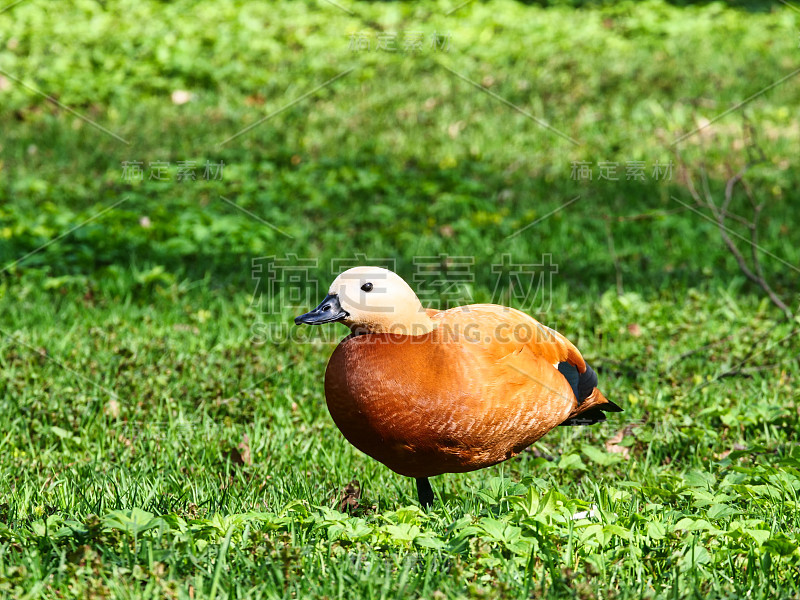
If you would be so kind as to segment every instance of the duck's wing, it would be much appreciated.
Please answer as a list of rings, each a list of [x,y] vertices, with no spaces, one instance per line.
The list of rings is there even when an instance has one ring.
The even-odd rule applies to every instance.
[[[556,331],[542,324],[532,317],[516,309],[492,304],[475,304],[448,310],[439,314],[439,320],[448,326],[456,328],[465,336],[475,336],[479,331],[480,340],[495,346],[506,356],[509,347],[516,348],[523,346],[528,347],[534,355],[543,359],[557,369],[559,363],[565,362],[575,367],[580,374],[587,370],[586,364],[580,352],[569,340]]]
[[[520,345],[517,349],[498,359],[497,350],[484,343],[471,343],[462,341],[442,349],[449,355],[449,363],[460,365],[437,380],[441,386],[436,402],[437,410],[424,416],[425,425],[437,433],[431,436],[436,452],[452,455],[457,466],[450,466],[450,470],[471,470],[500,462],[515,455],[569,418],[575,411],[577,402],[568,382],[548,360],[534,354],[528,346]],[[424,412],[428,408],[422,405],[419,412]]]
[[[480,340],[487,352],[494,353],[497,362],[526,374],[531,381],[540,388],[532,390],[552,407],[553,414],[557,414],[558,399],[549,392],[557,391],[572,407],[567,424],[591,424],[605,419],[604,411],[622,411],[620,407],[606,399],[597,387],[597,375],[585,361],[579,351],[567,338],[528,315],[515,309],[489,304],[463,306],[440,314],[440,320],[463,333],[465,337]],[[471,336],[467,333],[470,329],[474,332]]]
[[[520,346],[519,349],[498,360],[494,370],[498,383],[495,389],[497,398],[495,402],[501,405],[505,411],[519,411],[529,423],[530,435],[536,439],[569,417],[575,410],[577,401],[568,382],[547,359],[536,355],[530,346]]]

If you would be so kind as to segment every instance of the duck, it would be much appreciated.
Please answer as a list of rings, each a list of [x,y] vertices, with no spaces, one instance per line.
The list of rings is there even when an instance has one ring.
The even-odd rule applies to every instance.
[[[427,508],[435,502],[429,478],[446,473],[462,473],[490,467],[512,458],[558,426],[591,425],[606,420],[606,412],[622,412],[622,408],[605,398],[597,387],[598,377],[569,339],[518,309],[492,304],[474,304],[439,310],[424,307],[412,288],[397,274],[382,267],[362,266],[349,269],[336,276],[320,305],[294,319],[296,325],[343,324],[351,330],[331,354],[324,376],[325,399],[333,421],[349,443],[398,474],[415,479],[419,503]]]

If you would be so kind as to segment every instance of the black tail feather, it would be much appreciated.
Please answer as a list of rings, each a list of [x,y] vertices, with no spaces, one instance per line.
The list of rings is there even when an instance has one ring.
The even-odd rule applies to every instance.
[[[578,386],[578,392],[577,396],[579,404],[580,403],[592,394],[593,389],[597,387],[598,383],[598,377],[594,370],[587,364],[585,372],[579,375]]]
[[[573,390],[579,405],[588,397],[590,396],[593,390],[598,385],[598,377],[592,368],[587,364],[585,373],[579,373],[577,367],[566,362],[560,362],[557,368],[567,380]]]
[[[560,424],[560,426],[592,425],[596,423],[606,421],[607,418],[604,412],[623,412],[623,409],[614,403],[609,401],[567,420]]]
[[[598,383],[598,377],[594,370],[587,364],[585,373],[579,373],[576,367],[566,362],[560,362],[557,369],[564,375],[574,392],[579,406],[592,394]],[[622,408],[612,402],[608,401],[606,403],[599,405],[563,422],[561,426],[590,425],[607,420],[604,412],[623,412]]]

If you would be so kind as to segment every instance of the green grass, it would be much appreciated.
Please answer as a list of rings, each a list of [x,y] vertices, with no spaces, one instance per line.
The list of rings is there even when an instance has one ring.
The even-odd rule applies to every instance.
[[[690,179],[720,200],[726,181],[760,146],[765,158],[746,178],[764,208],[759,237],[764,275],[788,305],[798,308],[800,252],[797,206],[798,79],[789,79],[674,147],[672,141],[798,68],[798,14],[777,3],[671,5],[660,1],[572,7],[499,1],[474,2],[447,16],[456,3],[342,2],[352,15],[324,2],[132,1],[53,3],[28,0],[0,14],[0,525],[0,597],[355,598],[562,597],[566,598],[799,597],[798,320],[788,320],[742,275],[712,223],[686,209]],[[503,253],[528,264],[549,253],[559,268],[540,305],[524,306],[508,292],[500,300],[529,310],[575,342],[600,375],[603,393],[626,409],[601,426],[557,429],[514,460],[480,472],[434,478],[437,503],[430,512],[417,509],[413,483],[359,453],[344,440],[327,413],[322,385],[325,363],[344,328],[296,332],[290,318],[320,298],[332,276],[332,259],[394,259],[399,273],[412,282],[417,257],[471,257],[473,278],[463,297],[491,301]],[[253,259],[289,255],[316,260],[300,300],[267,313],[254,303]],[[351,52],[349,33],[413,32],[450,34],[449,51]],[[124,181],[122,161],[170,161],[169,181]],[[469,78],[581,143],[576,146],[459,77]],[[343,490],[355,478],[363,493],[354,514],[338,510]],[[41,90],[130,143],[123,143],[30,90]],[[649,175],[655,160],[676,162],[673,179],[657,182]],[[177,161],[198,161],[198,181],[176,182]],[[621,182],[597,180],[599,161],[618,161]],[[625,181],[625,163],[646,161],[648,181]],[[594,163],[593,181],[571,179],[573,161]],[[202,180],[204,162],[226,163],[222,181]],[[341,79],[286,109],[288,103],[352,67]],[[274,117],[220,146],[220,142],[283,107]],[[747,217],[750,204],[737,194],[732,209]],[[514,235],[578,195],[581,200]],[[170,101],[176,89],[193,94],[186,105]]]

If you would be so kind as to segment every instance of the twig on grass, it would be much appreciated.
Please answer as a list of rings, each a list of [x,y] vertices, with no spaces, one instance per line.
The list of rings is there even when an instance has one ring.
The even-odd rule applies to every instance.
[[[682,204],[708,219],[716,223],[719,234],[723,242],[733,256],[743,274],[765,292],[773,304],[780,309],[788,320],[793,319],[793,312],[775,291],[765,277],[760,258],[759,251],[768,252],[760,247],[758,228],[765,203],[757,201],[751,188],[744,179],[745,175],[755,166],[765,162],[766,158],[763,152],[756,142],[752,126],[746,124],[746,130],[750,135],[750,142],[747,146],[748,162],[743,168],[728,178],[725,185],[724,198],[720,206],[715,201],[710,188],[706,169],[701,166],[700,173],[702,191],[698,190],[681,156],[677,155],[678,160],[684,168],[686,186],[697,207],[710,211],[711,217],[678,200]],[[748,219],[732,212],[731,206],[737,185],[742,187],[749,202],[753,214],[752,218]],[[732,238],[732,234],[750,246],[750,264]],[[735,221],[748,230],[748,236],[741,235],[729,228],[726,223],[729,219]]]

